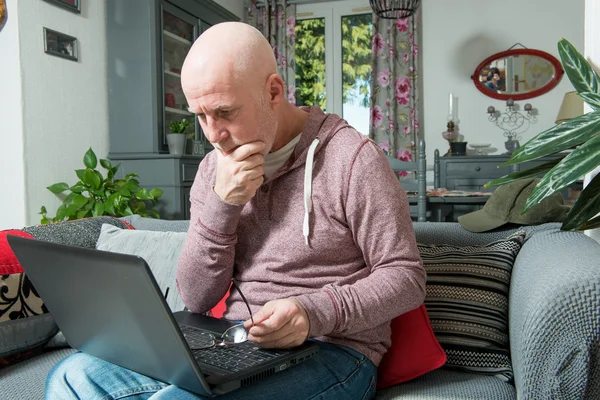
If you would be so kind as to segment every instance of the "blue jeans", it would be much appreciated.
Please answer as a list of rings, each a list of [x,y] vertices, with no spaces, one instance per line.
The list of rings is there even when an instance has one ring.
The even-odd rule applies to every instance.
[[[316,342],[320,347],[319,354],[309,360],[261,381],[221,396],[218,399],[267,399],[272,400],[282,398],[291,400],[310,399],[346,399],[371,399],[375,396],[376,376],[376,367],[368,358],[348,347]],[[59,362],[48,375],[45,398],[52,399],[116,400],[120,399],[187,400],[204,398],[175,386],[164,383],[83,353],[76,353]]]

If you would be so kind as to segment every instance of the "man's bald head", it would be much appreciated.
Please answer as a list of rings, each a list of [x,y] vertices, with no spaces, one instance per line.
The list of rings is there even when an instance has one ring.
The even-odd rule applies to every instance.
[[[208,29],[195,41],[186,58],[182,70],[182,82],[188,82],[197,78],[198,74],[220,80],[225,80],[232,84],[257,84],[264,85],[268,77],[277,73],[277,65],[271,46],[262,34],[256,29],[248,24],[236,22],[228,22],[215,25]]]

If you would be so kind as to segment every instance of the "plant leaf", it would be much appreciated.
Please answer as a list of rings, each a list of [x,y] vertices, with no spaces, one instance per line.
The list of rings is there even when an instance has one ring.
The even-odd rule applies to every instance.
[[[87,170],[85,169],[79,169],[75,170],[77,176],[82,182],[83,180],[85,171]]]
[[[77,193],[73,192],[71,192],[63,201],[63,203],[68,204],[72,203],[73,200]]]
[[[78,205],[72,204],[66,208],[66,212],[65,214],[68,220],[71,220],[76,219],[76,215],[79,209]]]
[[[588,221],[579,227],[578,226],[578,230],[582,230],[595,229],[600,227],[600,216],[598,216]]]
[[[69,189],[69,185],[63,182],[59,183],[56,183],[46,188],[55,194],[59,194]]]
[[[516,150],[508,161],[501,165],[501,167],[522,163],[571,148],[587,141],[596,135],[600,130],[600,110],[588,113],[553,127],[537,135],[521,147]]]
[[[107,214],[112,215],[116,214],[115,213],[115,212],[112,199],[108,199],[103,203],[104,206],[104,210]]]
[[[91,147],[90,147],[86,153],[85,154],[83,160],[84,165],[88,168],[91,169],[95,169],[97,166],[97,158]]]
[[[582,98],[587,104],[595,110],[599,110],[600,108],[600,94],[598,93],[586,92],[581,92],[583,93],[578,93],[578,96]]]
[[[106,159],[101,159],[100,162],[101,165],[104,169],[109,170],[112,168],[112,165],[110,161]]]
[[[72,204],[77,206],[78,209],[83,207],[84,206],[85,206],[88,201],[88,198],[80,194],[77,194],[73,199]]]
[[[597,174],[592,180],[582,191],[563,222],[561,228],[563,230],[577,230],[589,220],[591,219],[600,212],[600,174]]]
[[[149,216],[148,215],[154,218],[160,218],[160,216],[158,212],[154,210],[150,209],[146,209],[148,210],[145,210],[145,216]]]
[[[538,184],[528,198],[524,207],[523,213],[547,197],[558,191],[596,168],[600,159],[600,134],[576,149],[566,157],[546,174]]]
[[[135,194],[135,198],[136,197],[141,200],[151,200],[152,198],[151,194],[150,193],[146,188],[141,188],[143,189],[139,189]]]
[[[97,175],[95,170],[91,169],[86,169],[83,180],[82,180],[85,184],[90,186],[95,189],[99,189],[102,179]]]
[[[101,203],[95,203],[95,204],[94,208],[92,212],[92,216],[99,216],[103,215],[104,211],[104,205]]]
[[[163,192],[164,194],[163,190],[156,188],[152,188],[150,191],[150,193],[153,199],[157,199],[162,196]]]
[[[600,78],[582,54],[567,40],[563,38],[558,43],[558,50],[564,70],[575,89],[578,93],[587,92],[600,93]]]
[[[77,219],[79,219],[84,218],[88,216],[89,210],[85,210],[85,209],[77,212]]]
[[[54,218],[55,221],[62,221],[65,219],[66,215],[66,206],[63,204],[61,204],[58,208],[56,214],[56,215]]]
[[[87,190],[87,187],[81,182],[77,182],[75,185],[69,188],[72,192],[77,193],[81,193],[85,190]]]
[[[496,186],[500,186],[509,183],[522,179],[537,177],[550,170],[566,157],[566,156],[559,157],[554,160],[549,161],[523,170],[517,171],[496,179],[489,182],[484,185],[485,188]]]

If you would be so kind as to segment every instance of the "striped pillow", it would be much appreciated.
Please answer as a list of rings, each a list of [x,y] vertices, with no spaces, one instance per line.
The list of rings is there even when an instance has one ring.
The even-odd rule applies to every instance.
[[[425,303],[434,333],[447,355],[446,366],[477,372],[496,375],[510,381],[513,377],[510,356],[508,328],[508,296],[512,267],[525,239],[525,231],[519,231],[507,238],[486,245],[478,246],[430,245],[419,244],[420,253],[427,272],[427,291]]]

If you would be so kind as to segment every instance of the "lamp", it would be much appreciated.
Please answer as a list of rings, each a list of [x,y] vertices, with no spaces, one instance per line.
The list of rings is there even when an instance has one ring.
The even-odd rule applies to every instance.
[[[584,114],[584,102],[582,98],[578,96],[575,91],[571,91],[566,93],[564,97],[558,114],[555,123],[558,124],[562,123],[577,117]]]
[[[390,19],[407,18],[414,14],[417,10],[420,4],[421,0],[369,0],[372,9],[380,18]]]

